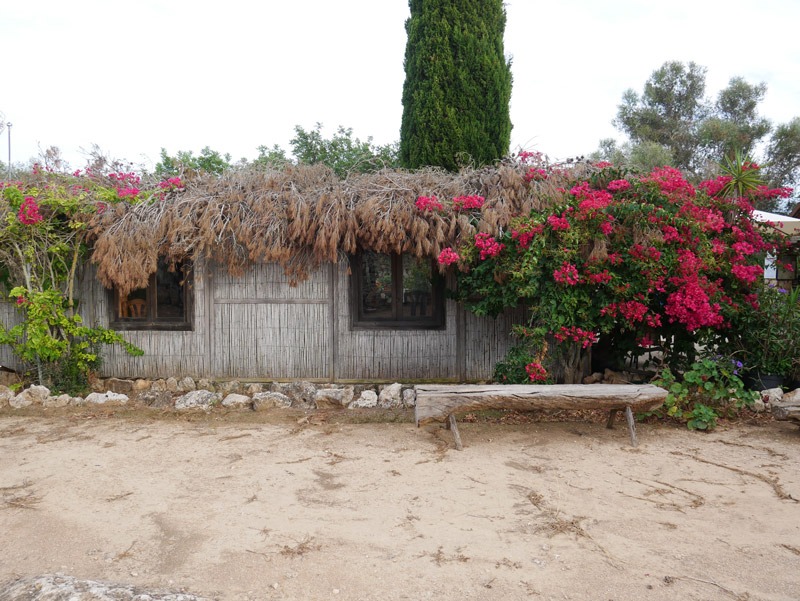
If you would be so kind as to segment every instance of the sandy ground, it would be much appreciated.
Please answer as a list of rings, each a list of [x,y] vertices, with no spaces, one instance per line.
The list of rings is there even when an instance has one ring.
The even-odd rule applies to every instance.
[[[659,424],[639,425],[639,448],[631,448],[624,426],[606,431],[600,415],[593,420],[523,423],[465,423],[460,427],[465,451],[453,451],[450,433],[433,426],[417,429],[410,423],[348,423],[336,414],[292,415],[259,423],[229,416],[151,417],[90,413],[29,416],[0,413],[0,583],[16,577],[58,572],[76,577],[184,591],[222,600],[464,600],[676,600],[797,600],[800,594],[800,431],[793,425],[762,420],[725,426],[707,435]]]

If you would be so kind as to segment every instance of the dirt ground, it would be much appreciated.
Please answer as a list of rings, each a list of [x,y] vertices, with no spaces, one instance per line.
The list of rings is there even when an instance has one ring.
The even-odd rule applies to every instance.
[[[724,425],[707,435],[661,424],[639,424],[639,448],[632,448],[623,424],[607,431],[602,415],[525,423],[480,421],[460,425],[464,451],[453,450],[450,433],[435,426],[416,428],[406,415],[395,414],[393,423],[359,423],[350,412],[308,414],[273,412],[271,418],[228,415],[156,416],[112,411],[29,415],[0,411],[0,583],[22,576],[61,573],[81,578],[184,591],[220,600],[594,600],[797,600],[800,593],[800,428],[763,419]]]

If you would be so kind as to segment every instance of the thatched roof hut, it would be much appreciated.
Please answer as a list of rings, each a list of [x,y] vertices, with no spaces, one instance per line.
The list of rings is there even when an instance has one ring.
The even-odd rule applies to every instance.
[[[495,232],[514,218],[557,201],[563,178],[557,175],[544,181],[525,181],[529,166],[510,161],[482,169],[465,169],[456,174],[433,169],[411,172],[391,169],[339,179],[325,165],[293,166],[283,169],[247,169],[230,171],[220,176],[199,176],[189,181],[185,190],[160,202],[134,204],[120,203],[96,217],[91,227],[95,238],[92,260],[97,266],[98,279],[107,287],[116,287],[124,293],[145,285],[150,274],[155,273],[159,255],[173,261],[209,257],[235,275],[254,262],[275,262],[281,265],[292,283],[300,282],[323,263],[336,262],[344,255],[365,249],[381,253],[409,253],[417,257],[436,257],[444,247],[456,245],[461,237],[478,231]],[[444,201],[463,195],[481,195],[487,200],[476,219],[455,211],[422,212],[414,205],[419,196],[435,196]]]

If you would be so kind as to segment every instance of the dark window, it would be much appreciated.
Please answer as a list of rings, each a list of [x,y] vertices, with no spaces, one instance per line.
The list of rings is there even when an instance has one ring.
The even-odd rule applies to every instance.
[[[112,327],[120,330],[153,329],[164,329],[187,330],[191,329],[192,283],[191,267],[189,263],[179,263],[171,269],[166,262],[160,260],[156,274],[151,275],[147,287],[134,290],[125,297],[121,296],[116,289],[112,292],[113,300],[113,308]]]
[[[352,298],[353,327],[382,328],[431,329],[444,327],[444,283],[430,259],[418,259],[406,254],[380,254],[372,252],[364,252],[352,258]]]

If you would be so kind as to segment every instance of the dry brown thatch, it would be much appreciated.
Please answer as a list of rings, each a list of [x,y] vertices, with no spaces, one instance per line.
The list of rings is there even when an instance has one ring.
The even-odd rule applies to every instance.
[[[437,170],[405,171],[387,170],[340,179],[324,166],[294,166],[281,170],[252,170],[230,171],[221,176],[205,176],[188,183],[185,191],[153,204],[119,204],[97,217],[91,226],[95,240],[92,261],[97,265],[99,280],[107,287],[117,286],[123,294],[146,285],[149,275],[155,272],[159,255],[171,261],[207,257],[239,274],[251,262],[266,261],[280,263],[292,282],[300,282],[323,263],[338,261],[342,254],[351,254],[360,249],[385,253],[404,252],[419,257],[435,257],[447,246],[456,246],[461,238],[476,233],[467,215],[451,212],[422,212],[414,206],[418,196],[435,196],[444,202],[461,195],[479,195],[486,198],[476,229],[494,233],[515,217],[556,202],[563,179],[556,177],[543,182],[525,182],[526,166],[504,162],[495,167],[462,171],[455,174]]]

